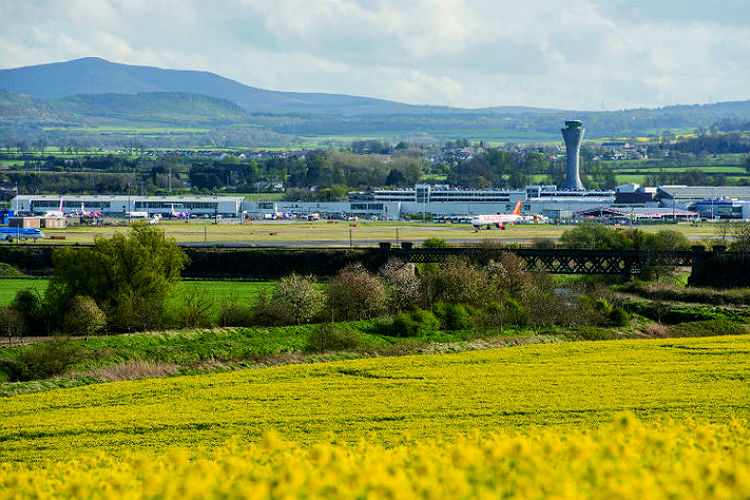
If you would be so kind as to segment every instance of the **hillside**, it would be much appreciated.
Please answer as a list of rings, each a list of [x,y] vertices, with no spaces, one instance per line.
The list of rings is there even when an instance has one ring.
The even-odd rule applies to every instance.
[[[20,137],[29,142],[37,142],[42,135],[51,144],[76,140],[109,147],[132,141],[134,132],[142,143],[152,147],[191,147],[218,143],[229,146],[288,146],[301,143],[347,142],[359,138],[374,138],[396,142],[439,143],[458,138],[501,144],[508,142],[526,144],[544,141],[561,141],[560,128],[564,120],[574,118],[583,120],[587,138],[648,136],[668,130],[685,131],[708,128],[717,123],[743,123],[750,119],[750,101],[742,101],[608,111],[578,111],[512,106],[472,109],[412,105],[364,97],[328,94],[279,92],[251,87],[209,72],[171,70],[114,63],[98,58],[85,58],[72,61],[0,70],[0,100],[0,139],[14,142]],[[138,129],[160,128],[187,129],[197,127],[197,133],[174,133],[164,129],[164,135],[139,134]],[[106,133],[100,133],[95,127],[107,127]]]
[[[231,101],[185,92],[151,92],[135,94],[84,94],[55,99],[51,101],[59,110],[90,120],[106,117],[137,121],[152,121],[186,123],[221,122],[241,122],[249,120],[249,114],[242,108]]]
[[[48,101],[30,96],[26,95],[17,94],[4,89],[0,89],[0,119],[7,120],[13,119],[20,120],[47,121],[64,121],[69,120],[73,117],[66,116],[54,105]]]
[[[4,88],[13,92],[27,94],[46,99],[82,94],[134,94],[148,92],[186,92],[205,95],[232,101],[251,112],[300,113],[330,113],[346,115],[405,113],[413,114],[450,109],[416,106],[364,97],[330,94],[310,93],[278,92],[251,87],[209,72],[175,70],[115,63],[93,57],[64,62],[0,70],[0,89]]]

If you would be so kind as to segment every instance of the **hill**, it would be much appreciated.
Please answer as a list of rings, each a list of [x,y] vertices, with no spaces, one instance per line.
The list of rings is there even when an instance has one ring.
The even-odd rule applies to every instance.
[[[246,122],[251,116],[242,108],[233,102],[204,95],[184,92],[150,92],[135,94],[84,94],[55,99],[51,101],[59,110],[91,120],[103,118],[114,118],[130,121],[141,121],[176,122],[180,124],[188,124],[210,122]]]
[[[410,114],[449,110],[450,108],[411,105],[365,97],[332,94],[279,92],[251,87],[210,72],[177,70],[121,64],[94,57],[88,57],[71,61],[0,70],[0,88],[45,99],[56,98],[79,94],[133,94],[155,92],[185,92],[204,95],[232,101],[251,112],[300,113],[330,113],[346,115],[358,115],[403,113]]]
[[[228,146],[286,146],[303,143],[346,143],[359,138],[374,138],[396,142],[439,143],[458,138],[501,144],[510,142],[526,144],[544,141],[560,142],[560,128],[564,120],[574,118],[583,120],[587,138],[606,137],[634,137],[659,134],[666,130],[691,131],[721,123],[746,123],[750,116],[750,101],[742,101],[607,111],[579,111],[513,106],[472,109],[412,105],[366,97],[332,94],[279,92],[251,87],[209,72],[174,70],[114,63],[98,58],[85,58],[72,61],[0,70],[0,99],[0,140],[37,142],[42,136],[50,144],[79,141],[111,146],[131,141],[135,130],[156,127],[183,129],[199,126],[201,135],[172,133],[165,130],[164,135],[142,134],[137,139],[150,147],[168,146],[193,147],[198,145],[221,144]],[[105,134],[93,130],[98,126],[110,127]],[[212,130],[205,136],[207,125]]]

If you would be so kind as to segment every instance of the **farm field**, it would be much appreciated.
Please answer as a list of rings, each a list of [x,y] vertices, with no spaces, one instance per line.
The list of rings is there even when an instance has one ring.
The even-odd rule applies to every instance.
[[[272,282],[213,281],[193,281],[185,280],[180,283],[175,301],[179,301],[185,294],[194,291],[204,293],[218,304],[223,300],[233,295],[238,302],[250,302],[262,291],[270,291],[272,287]],[[6,306],[12,301],[19,290],[32,288],[41,293],[45,291],[49,282],[47,279],[0,279],[0,306]]]
[[[233,439],[242,447],[263,441],[270,431],[305,446],[321,442],[355,443],[362,439],[388,448],[403,443],[413,445],[434,439],[453,440],[477,430],[482,436],[497,431],[531,433],[550,427],[579,432],[594,429],[625,411],[650,424],[673,426],[670,421],[725,425],[742,418],[745,428],[750,414],[750,388],[746,382],[750,364],[750,335],[692,339],[630,340],[549,344],[449,354],[354,360],[161,379],[111,383],[7,397],[0,408],[0,461],[38,465],[45,459],[69,461],[94,455],[97,450],[121,459],[132,453],[167,453],[174,447],[186,447],[185,458],[198,456]]]
[[[505,230],[476,230],[468,224],[445,225],[415,222],[411,223],[371,222],[359,221],[356,226],[343,222],[330,223],[324,222],[282,222],[256,221],[251,224],[211,223],[192,221],[190,223],[178,222],[166,222],[158,224],[167,236],[174,237],[178,243],[213,244],[227,244],[238,243],[251,246],[299,245],[314,246],[349,246],[350,236],[353,245],[372,245],[383,241],[395,243],[405,241],[419,243],[429,238],[441,238],[454,243],[492,241],[511,243],[529,242],[535,239],[558,239],[563,231],[572,227],[537,224],[516,225]],[[125,226],[104,226],[100,227],[78,227],[44,230],[46,236],[65,236],[64,240],[39,240],[41,244],[90,244],[97,235],[110,236],[117,232],[124,233],[129,229]],[[716,233],[716,228],[708,224],[697,226],[679,225],[638,225],[643,231],[656,231],[666,228],[679,230],[691,239],[712,238]]]
[[[519,435],[498,431],[487,434],[476,433],[452,441],[428,440],[387,446],[361,439],[355,446],[333,441],[302,448],[269,432],[259,444],[244,445],[231,440],[217,450],[201,453],[199,459],[187,460],[187,452],[179,449],[155,456],[137,454],[120,459],[99,453],[45,468],[0,464],[0,498],[84,498],[137,499],[284,498],[338,499],[367,498],[419,498],[428,499],[467,498],[652,499],[697,498],[728,499],[745,498],[750,485],[750,432],[742,420],[717,425],[688,422],[664,425],[644,424],[626,413],[617,416],[614,423],[589,431],[550,428]]]

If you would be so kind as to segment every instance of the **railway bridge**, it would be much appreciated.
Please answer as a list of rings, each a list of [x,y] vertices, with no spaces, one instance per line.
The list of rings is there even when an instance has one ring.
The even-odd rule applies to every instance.
[[[653,251],[647,250],[598,250],[553,248],[549,249],[484,247],[480,246],[436,248],[415,248],[407,243],[401,247],[392,247],[386,243],[381,243],[380,249],[389,255],[414,263],[443,263],[448,256],[465,256],[476,261],[485,262],[497,258],[503,252],[511,252],[525,261],[528,269],[542,271],[552,274],[580,274],[625,275],[637,274],[646,266],[691,267],[702,259],[726,251],[725,247],[714,247],[713,251],[707,252],[703,246],[695,246],[690,250]]]

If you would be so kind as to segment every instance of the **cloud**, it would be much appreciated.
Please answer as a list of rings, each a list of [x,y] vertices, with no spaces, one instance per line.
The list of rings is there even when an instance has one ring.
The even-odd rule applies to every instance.
[[[750,98],[750,48],[748,44],[750,7],[745,0],[689,1],[583,0],[563,5],[556,0],[501,2],[494,0],[275,0],[228,0],[220,4],[203,0],[98,0],[42,1],[0,0],[0,9],[6,20],[0,27],[0,67],[14,67],[95,55],[119,62],[212,71],[253,86],[271,89],[356,94],[416,103],[476,107],[499,105],[528,105],[587,109],[635,107]]]

